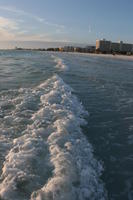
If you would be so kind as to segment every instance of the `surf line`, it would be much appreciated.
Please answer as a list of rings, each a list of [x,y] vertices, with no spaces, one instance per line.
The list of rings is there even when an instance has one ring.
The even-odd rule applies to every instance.
[[[51,55],[51,58],[53,58],[55,63],[56,63],[55,68],[60,70],[67,71],[69,70],[69,67],[65,64],[63,59],[58,57],[54,55]]]
[[[84,119],[87,113],[76,96],[72,94],[72,88],[68,85],[57,75],[55,75],[31,91],[36,94],[37,94],[40,99],[40,106],[38,111],[31,116],[32,124],[28,125],[22,137],[14,139],[12,148],[9,152],[5,159],[2,172],[2,181],[0,185],[0,197],[9,200],[16,200],[20,199],[25,200],[24,193],[27,199],[36,200],[40,199],[55,200],[84,200],[88,198],[93,200],[97,199],[101,200],[106,199],[106,194],[103,183],[100,178],[103,170],[101,163],[96,160],[93,155],[93,148],[82,132],[81,126],[86,125],[86,121]]]

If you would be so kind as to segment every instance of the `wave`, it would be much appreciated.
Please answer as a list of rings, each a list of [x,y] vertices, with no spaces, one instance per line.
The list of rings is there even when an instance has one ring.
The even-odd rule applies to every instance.
[[[68,67],[64,62],[64,60],[56,56],[52,55],[51,57],[55,60],[54,61],[56,64],[55,68],[60,70],[67,71],[69,68]]]
[[[0,186],[0,198],[8,200],[53,200],[85,200],[89,199],[94,200],[103,200],[107,198],[103,183],[100,178],[103,168],[100,162],[99,162],[94,158],[92,146],[88,142],[82,131],[81,126],[86,125],[86,121],[84,119],[87,114],[82,105],[76,97],[76,96],[72,94],[72,88],[67,85],[57,74],[34,89],[21,89],[21,93],[25,93],[23,101],[19,102],[16,113],[24,111],[27,115],[27,120],[29,119],[28,123],[18,138],[13,139],[11,147],[6,157],[3,165]]]

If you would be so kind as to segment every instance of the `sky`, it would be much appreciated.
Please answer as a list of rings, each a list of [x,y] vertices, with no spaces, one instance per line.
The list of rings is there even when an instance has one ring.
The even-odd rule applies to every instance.
[[[36,40],[40,44],[43,42],[72,43],[95,44],[96,39],[100,39],[104,38],[109,40],[116,41],[122,40],[126,42],[133,43],[133,26],[132,22],[133,18],[133,0],[0,0],[0,44],[8,43],[11,41],[21,41],[21,45],[25,41],[29,42],[33,41],[35,45]]]

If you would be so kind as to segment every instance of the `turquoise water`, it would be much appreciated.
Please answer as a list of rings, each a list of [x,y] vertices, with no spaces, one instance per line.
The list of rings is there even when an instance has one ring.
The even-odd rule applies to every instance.
[[[78,200],[98,199],[122,200],[133,199],[133,156],[132,152],[133,144],[133,94],[132,90],[133,82],[133,62],[130,61],[77,54],[37,52],[25,51],[0,51],[0,173],[1,177],[0,182],[0,198],[4,200],[26,200],[30,199]]]

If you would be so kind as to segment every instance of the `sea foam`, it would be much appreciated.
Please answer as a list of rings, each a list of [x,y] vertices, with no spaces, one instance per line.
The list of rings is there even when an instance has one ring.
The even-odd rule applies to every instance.
[[[89,199],[94,200],[103,200],[107,198],[103,183],[100,178],[103,168],[100,162],[95,159],[93,155],[93,151],[92,147],[82,132],[81,126],[86,125],[86,121],[84,119],[87,114],[82,105],[73,93],[72,88],[67,85],[57,74],[51,78],[32,90],[33,91],[27,89],[27,95],[23,103],[19,104],[18,110],[24,106],[26,106],[25,111],[31,111],[30,105],[26,103],[28,101],[32,103],[32,98],[29,96],[37,98],[38,105],[34,111],[30,116],[29,122],[20,137],[13,139],[12,146],[7,155],[4,162],[2,171],[0,187],[0,198],[8,200],[55,200],[85,200]]]
[[[69,69],[67,65],[65,64],[63,59],[54,55],[50,56],[53,58],[55,63],[56,63],[55,68],[60,70],[67,71]]]

